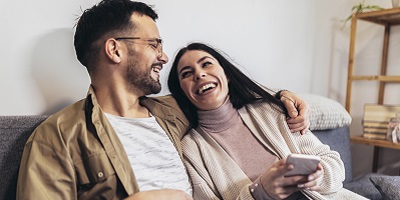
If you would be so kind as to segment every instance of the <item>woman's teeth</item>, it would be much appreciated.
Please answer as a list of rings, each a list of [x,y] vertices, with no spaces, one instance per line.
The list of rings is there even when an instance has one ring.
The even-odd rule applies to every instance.
[[[198,93],[198,94],[202,94],[203,93],[209,89],[211,89],[217,86],[213,83],[208,83],[210,84],[207,84],[199,88]]]

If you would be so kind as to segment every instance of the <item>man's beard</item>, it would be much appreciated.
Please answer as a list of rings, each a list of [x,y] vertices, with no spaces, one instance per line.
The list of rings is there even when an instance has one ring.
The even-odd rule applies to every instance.
[[[151,71],[154,70],[150,67],[146,70],[141,70],[140,66],[135,66],[134,62],[129,62],[129,63],[126,70],[126,78],[127,82],[131,84],[132,87],[136,89],[142,91],[145,95],[156,94],[160,92],[161,90],[161,85],[159,81],[160,80],[154,80],[151,76]]]

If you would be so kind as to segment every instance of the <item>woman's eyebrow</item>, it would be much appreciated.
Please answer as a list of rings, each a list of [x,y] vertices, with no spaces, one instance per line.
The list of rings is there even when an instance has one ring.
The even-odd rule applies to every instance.
[[[201,58],[196,62],[199,63],[203,61],[208,58],[213,59],[213,58],[209,56],[205,56]]]
[[[209,56],[205,56],[201,58],[195,63],[199,63],[198,64],[202,62],[203,61],[208,58],[213,59],[213,58]],[[188,69],[189,67],[190,69],[190,66],[186,66],[182,68],[181,68],[178,73],[179,74],[184,70]]]
[[[183,71],[192,67],[188,66],[184,66],[186,67],[181,68],[178,73],[179,74]]]

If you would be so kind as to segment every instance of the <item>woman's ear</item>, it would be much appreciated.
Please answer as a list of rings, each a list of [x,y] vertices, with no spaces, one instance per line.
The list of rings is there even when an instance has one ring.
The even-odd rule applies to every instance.
[[[110,60],[112,62],[116,63],[120,63],[122,59],[121,56],[122,51],[121,46],[119,42],[113,38],[109,38],[105,43],[105,51],[107,56]]]

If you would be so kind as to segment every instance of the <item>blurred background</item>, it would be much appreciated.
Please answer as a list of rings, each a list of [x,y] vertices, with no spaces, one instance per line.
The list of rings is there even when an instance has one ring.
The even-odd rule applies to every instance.
[[[335,100],[344,105],[345,100],[350,34],[350,22],[345,26],[343,20],[351,14],[351,8],[363,1],[355,0],[250,0],[245,1],[225,0],[204,0],[200,1],[172,0],[165,1],[145,0],[143,2],[153,5],[159,16],[157,23],[164,42],[164,50],[172,60],[178,48],[194,41],[205,42],[227,53],[242,69],[247,74],[257,81],[271,88],[284,88],[300,94],[309,93],[321,95]],[[1,95],[0,106],[0,115],[24,115],[51,114],[72,103],[85,97],[90,81],[85,69],[76,59],[73,44],[74,24],[83,11],[98,2],[97,0],[79,0],[57,1],[52,0],[20,1],[10,1],[0,0],[0,91]],[[355,55],[356,65],[364,67],[355,69],[355,74],[378,74],[382,55],[383,35],[383,27],[367,22],[358,22],[357,39]],[[361,134],[361,121],[364,103],[376,103],[378,83],[361,81],[353,84],[353,101],[351,113],[353,118],[351,128],[352,134]],[[372,147],[361,145],[353,145],[354,176],[371,171]],[[400,75],[400,26],[392,27],[389,51],[388,72]],[[400,164],[397,150],[382,149],[379,172],[398,175]],[[393,104],[400,104],[400,86],[388,84],[384,103]],[[384,8],[392,8],[391,0],[366,0],[365,4],[378,5]],[[162,73],[161,83],[165,86],[160,94],[169,94],[166,85],[166,76],[171,63],[167,63]]]

